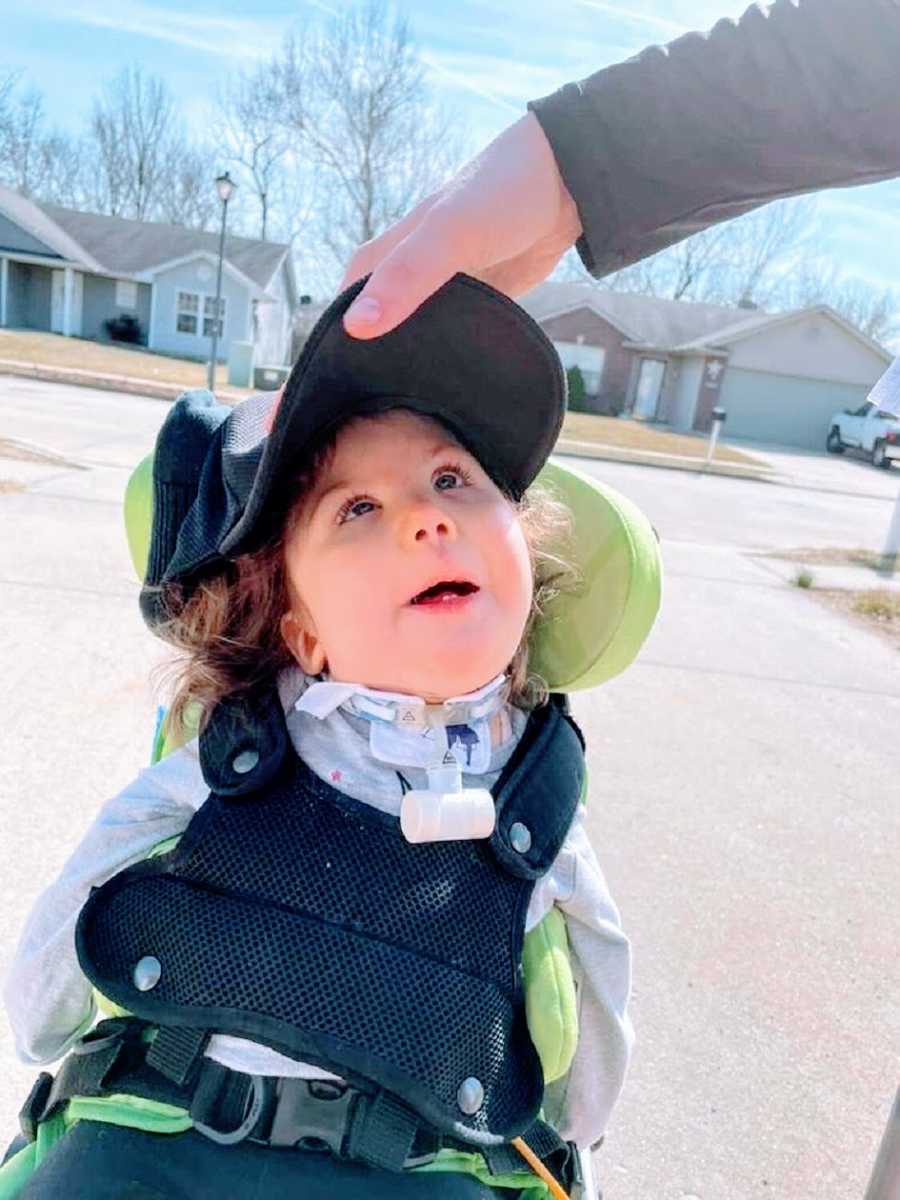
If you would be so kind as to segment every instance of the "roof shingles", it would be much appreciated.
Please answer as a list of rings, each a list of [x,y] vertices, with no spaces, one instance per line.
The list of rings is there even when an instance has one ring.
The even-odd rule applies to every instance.
[[[549,281],[535,288],[520,299],[519,303],[538,321],[546,320],[553,314],[571,311],[582,306],[589,307],[625,334],[630,341],[660,349],[674,349],[684,344],[708,337],[741,321],[742,311],[732,307],[677,301],[633,293],[613,292],[589,283]],[[769,316],[757,310],[743,314],[748,318],[757,319]]]
[[[163,263],[201,251],[218,254],[218,234],[168,224],[141,221],[77,211],[49,204],[39,204],[42,211],[111,274],[132,275],[147,271]],[[224,258],[262,289],[267,287],[288,249],[288,245],[226,235]]]

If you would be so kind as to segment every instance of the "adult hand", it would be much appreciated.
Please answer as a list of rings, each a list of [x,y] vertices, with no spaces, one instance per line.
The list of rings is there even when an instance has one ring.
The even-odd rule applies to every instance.
[[[364,339],[381,336],[402,322],[436,290],[460,270],[476,277],[514,298],[546,278],[582,231],[575,204],[563,183],[550,146],[534,114],[528,113],[498,136],[485,150],[463,167],[456,176],[381,235],[357,248],[341,282],[341,290],[367,274],[373,275],[343,319],[349,334]]]

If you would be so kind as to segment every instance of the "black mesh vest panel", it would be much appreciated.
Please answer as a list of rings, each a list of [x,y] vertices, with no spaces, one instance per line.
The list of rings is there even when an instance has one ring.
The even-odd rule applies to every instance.
[[[558,702],[533,714],[518,748],[494,789],[497,823],[492,839],[409,845],[397,819],[344,796],[317,777],[278,737],[280,763],[260,762],[264,785],[256,789],[236,774],[231,788],[224,777],[192,820],[175,851],[130,867],[93,892],[79,918],[76,941],[82,969],[105,995],[147,1021],[244,1036],[368,1086],[387,1088],[443,1132],[486,1145],[521,1133],[536,1117],[544,1091],[541,1067],[527,1030],[520,966],[526,912],[535,881],[547,870],[561,847],[581,794],[584,766],[580,737]],[[251,736],[239,722],[222,734],[221,722],[204,749],[221,776]],[[478,1112],[467,1115],[457,1105],[460,1083],[474,1076],[485,1090]],[[159,982],[140,992],[133,980],[135,965],[147,955],[161,963]],[[523,854],[514,850],[508,831],[515,824],[527,826],[532,841]]]

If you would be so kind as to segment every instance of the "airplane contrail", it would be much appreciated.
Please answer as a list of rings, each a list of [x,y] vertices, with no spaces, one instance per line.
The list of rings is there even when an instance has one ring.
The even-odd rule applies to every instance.
[[[667,29],[679,34],[690,32],[691,28],[658,16],[639,12],[601,0],[577,0],[584,6],[603,10],[630,20],[646,23],[660,28]]]

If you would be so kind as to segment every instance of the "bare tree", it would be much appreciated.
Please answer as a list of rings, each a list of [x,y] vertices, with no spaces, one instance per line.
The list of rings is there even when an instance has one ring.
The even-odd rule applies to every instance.
[[[677,300],[687,300],[726,305],[742,302],[763,305],[768,301],[785,269],[800,258],[812,232],[815,201],[804,198],[776,203],[755,210],[735,220],[713,226],[637,264],[606,278],[602,285],[613,290],[640,292]]]
[[[43,97],[36,88],[30,87],[22,93],[19,89],[20,79],[19,74],[9,73],[0,82],[0,169],[4,182],[27,197],[40,196],[44,191],[49,162],[44,128],[45,118]]]
[[[139,65],[123,70],[105,89],[102,98],[95,101],[91,123],[97,178],[94,201],[101,210],[116,215],[146,220],[158,205],[167,183],[166,165],[171,153],[171,141],[181,136],[175,117],[174,104],[164,83],[158,78],[144,76]]]
[[[65,207],[78,209],[90,207],[86,199],[91,192],[89,175],[90,151],[83,138],[75,139],[63,133],[53,133],[42,142],[42,150],[44,158],[42,193],[40,199]]]
[[[848,277],[836,263],[812,259],[785,276],[775,294],[778,308],[797,309],[826,304],[866,335],[881,344],[888,344],[900,335],[900,293],[891,289],[877,287],[857,278]]]
[[[426,86],[424,68],[413,45],[406,20],[392,14],[381,0],[370,0],[364,7],[351,9],[322,26],[306,27],[288,39],[271,67],[280,94],[285,131],[298,158],[300,171],[314,176],[319,188],[314,220],[316,244],[324,250],[323,264],[335,274],[345,263],[354,249],[403,215],[440,183],[459,162],[461,147],[453,125],[433,106]]]
[[[283,170],[287,141],[283,124],[283,98],[275,75],[269,65],[261,64],[253,73],[242,72],[231,78],[219,92],[217,99],[217,117],[214,127],[214,140],[225,152],[226,161],[236,165],[240,183],[251,191],[259,206],[258,237],[265,241],[270,233],[270,211],[276,199],[276,192]]]
[[[192,145],[178,138],[172,138],[166,147],[164,158],[164,172],[165,186],[160,188],[152,213],[153,217],[170,223],[203,230],[214,228],[218,214],[219,202],[213,183],[216,172],[216,155],[207,145]]]

